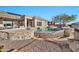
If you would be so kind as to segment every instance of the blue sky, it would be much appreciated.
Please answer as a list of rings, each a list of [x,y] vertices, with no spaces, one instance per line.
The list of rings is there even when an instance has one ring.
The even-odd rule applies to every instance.
[[[25,15],[38,16],[39,16],[48,20],[51,21],[53,16],[63,14],[65,13],[70,15],[74,14],[72,15],[77,15],[77,19],[74,21],[72,22],[79,22],[79,6],[0,6],[0,10],[6,11],[19,14]]]

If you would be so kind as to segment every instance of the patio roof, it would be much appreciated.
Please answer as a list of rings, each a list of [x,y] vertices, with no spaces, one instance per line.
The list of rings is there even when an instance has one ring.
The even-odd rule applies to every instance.
[[[26,18],[29,19],[35,20],[35,19],[43,21],[48,21],[48,20],[41,17],[35,16],[30,16],[26,15]]]
[[[38,16],[34,16],[36,19],[44,21],[48,21],[48,20]]]
[[[10,19],[20,20],[21,19],[21,15],[16,14],[3,11],[0,11],[0,18],[3,19],[7,19],[5,20]]]

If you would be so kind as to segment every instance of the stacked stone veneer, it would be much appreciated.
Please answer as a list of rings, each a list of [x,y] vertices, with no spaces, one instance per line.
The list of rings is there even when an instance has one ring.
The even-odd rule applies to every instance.
[[[74,28],[74,39],[69,39],[68,42],[70,48],[75,52],[79,52],[79,30],[76,31]]]
[[[68,38],[67,42],[69,46],[70,49],[75,52],[79,52],[79,29],[77,30],[76,30],[73,28],[64,28],[65,32],[65,34],[64,32],[65,36],[68,36]]]
[[[50,32],[38,32],[38,31],[34,33],[35,36],[39,38],[59,38],[64,36],[64,30],[60,30],[62,31]]]
[[[34,37],[34,31],[32,30],[21,29],[15,30],[11,29],[13,30],[6,30],[0,31],[0,39],[5,40],[23,40],[30,39]]]
[[[8,32],[0,31],[0,40],[5,40],[9,38],[9,36]]]
[[[10,40],[8,39],[15,40],[24,40],[33,38],[34,36],[40,38],[59,38],[64,37],[64,35],[68,36],[70,38],[74,38],[74,29],[67,29],[54,32],[37,32],[39,31],[34,32],[33,30],[19,29],[12,29],[8,30],[1,30],[0,33],[0,39],[5,40]],[[76,32],[76,34],[77,34],[77,33]],[[78,37],[78,36],[77,35],[77,37]]]
[[[70,39],[74,39],[74,35],[75,31],[74,33],[74,28],[64,28],[64,35]]]

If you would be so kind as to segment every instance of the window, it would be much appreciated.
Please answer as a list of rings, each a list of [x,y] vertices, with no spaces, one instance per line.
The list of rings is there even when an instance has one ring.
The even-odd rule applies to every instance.
[[[12,28],[13,24],[12,25],[12,21],[3,21],[3,24],[5,28]]]
[[[37,22],[37,26],[42,26],[42,22]]]
[[[8,24],[4,24],[4,26],[12,26],[12,24],[6,23]]]

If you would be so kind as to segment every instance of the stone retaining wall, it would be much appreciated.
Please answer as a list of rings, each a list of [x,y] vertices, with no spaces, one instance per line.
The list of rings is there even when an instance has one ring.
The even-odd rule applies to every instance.
[[[0,39],[6,40],[4,39],[9,40],[7,39],[16,40],[24,40],[29,39],[35,36],[35,37],[42,38],[59,38],[64,36],[65,35],[66,35],[71,38],[74,38],[74,29],[65,29],[65,31],[63,30],[58,31],[54,32],[44,32],[40,31],[42,32],[38,31],[40,32],[36,31],[35,34],[33,30],[19,29],[9,29],[7,30],[1,30],[0,33]]]
[[[79,52],[79,41],[78,41],[74,39],[75,40],[70,39],[68,40],[69,48],[73,50],[71,51],[78,52]]]
[[[72,38],[68,39],[68,43],[71,50],[72,48],[72,51],[77,52],[79,52],[79,29],[74,29],[74,39],[70,39]]]
[[[64,35],[70,39],[74,39],[74,35],[75,31],[74,33],[74,28],[64,28],[64,32],[65,30]]]
[[[34,33],[35,36],[39,38],[59,38],[64,36],[64,30],[59,30],[61,31],[51,32],[38,32],[38,31]]]
[[[11,29],[13,30],[9,29],[11,30],[6,30],[0,31],[0,39],[5,40],[10,40],[8,39],[13,40],[21,40],[32,39],[30,38],[34,37],[34,31],[32,30],[20,29],[15,30]]]
[[[79,40],[79,28],[77,32],[75,29],[74,38],[77,40]]]

